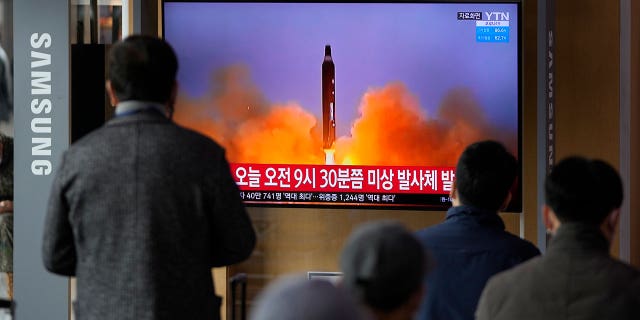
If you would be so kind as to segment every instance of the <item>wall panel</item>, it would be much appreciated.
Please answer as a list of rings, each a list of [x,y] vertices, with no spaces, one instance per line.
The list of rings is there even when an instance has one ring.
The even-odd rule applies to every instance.
[[[556,0],[556,101],[556,162],[569,155],[579,155],[600,158],[618,168],[619,160],[619,128],[620,82],[619,74],[620,58],[620,26],[619,1],[585,0]],[[616,237],[611,250],[612,254],[618,255],[618,241]]]

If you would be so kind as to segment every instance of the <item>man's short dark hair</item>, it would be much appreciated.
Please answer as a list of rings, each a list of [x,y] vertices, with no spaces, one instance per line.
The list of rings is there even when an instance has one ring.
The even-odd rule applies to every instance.
[[[340,258],[340,266],[343,273],[342,284],[358,301],[375,310],[386,312],[393,311],[405,303],[421,288],[424,276],[428,271],[428,254],[417,238],[399,222],[388,220],[365,223],[353,232],[347,241]]]
[[[468,146],[463,152],[458,161],[456,169],[456,186],[459,199],[462,204],[493,211],[499,211],[516,179],[518,166],[515,157],[507,151],[505,147],[499,142],[489,140],[474,143]]]
[[[545,202],[554,212],[561,222],[580,222],[598,225],[614,210],[621,206],[623,198],[623,188],[620,176],[612,166],[601,160],[574,156],[563,159],[554,166],[545,181]]]
[[[117,43],[111,48],[109,56],[109,79],[119,101],[136,100],[165,103],[170,100],[173,86],[175,82],[178,65],[177,59],[174,51],[168,43],[159,38],[142,35],[133,35]]]

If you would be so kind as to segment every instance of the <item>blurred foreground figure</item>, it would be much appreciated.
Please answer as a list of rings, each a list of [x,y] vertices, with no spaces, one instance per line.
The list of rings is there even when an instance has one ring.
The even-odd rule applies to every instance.
[[[277,280],[265,288],[257,298],[257,304],[251,309],[250,320],[365,320],[366,319],[353,298],[329,281],[316,279],[308,280],[302,276],[287,276]]]
[[[76,319],[136,319],[220,319],[220,299],[214,293],[211,268],[233,264],[245,260],[253,250],[256,240],[254,231],[230,171],[224,150],[214,141],[200,134],[176,125],[171,119],[177,86],[175,78],[178,66],[174,50],[164,40],[146,36],[131,36],[111,47],[109,59],[109,79],[107,89],[112,105],[116,106],[115,117],[103,126],[80,139],[65,152],[53,182],[45,223],[43,258],[45,267],[53,273],[77,277],[77,301],[74,306]]]
[[[2,277],[3,288],[6,284],[6,292],[2,292],[1,297],[5,297],[12,301],[13,297],[13,203],[13,138],[0,133],[0,274]]]
[[[568,319],[595,320],[608,319],[623,320],[640,319],[640,271],[610,256],[610,244],[616,229],[623,197],[622,181],[615,169],[605,162],[581,157],[569,157],[559,162],[551,171],[545,182],[545,202],[543,213],[546,227],[553,237],[545,254],[492,278],[488,283],[482,295],[477,312],[477,320],[522,319]]]
[[[425,291],[422,281],[429,268],[428,254],[413,233],[398,222],[386,220],[367,223],[357,228],[348,239],[340,258],[340,267],[344,276],[339,284],[355,297],[376,320],[408,320],[413,318]]]

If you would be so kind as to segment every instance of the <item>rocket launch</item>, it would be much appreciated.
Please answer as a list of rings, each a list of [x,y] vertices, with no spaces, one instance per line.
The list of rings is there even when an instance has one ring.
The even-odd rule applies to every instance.
[[[330,45],[325,45],[325,54],[322,66],[322,103],[323,125],[323,147],[325,150],[334,149],[336,123],[335,120],[335,66],[332,59]]]

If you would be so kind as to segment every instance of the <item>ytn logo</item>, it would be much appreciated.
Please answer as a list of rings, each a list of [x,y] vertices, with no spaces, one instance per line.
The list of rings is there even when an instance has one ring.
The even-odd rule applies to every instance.
[[[490,21],[509,21],[510,19],[510,13],[508,12],[485,12],[486,19]]]

